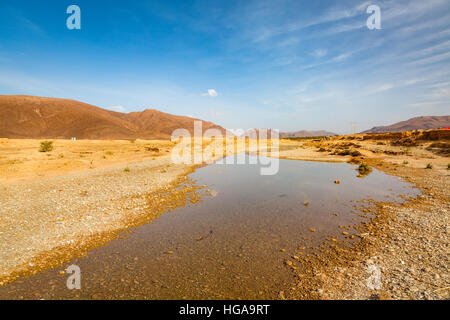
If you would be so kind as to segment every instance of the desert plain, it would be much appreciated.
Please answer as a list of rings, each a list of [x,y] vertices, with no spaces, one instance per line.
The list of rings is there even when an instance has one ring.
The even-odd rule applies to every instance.
[[[151,222],[166,212],[185,204],[186,199],[194,203],[201,200],[196,194],[197,188],[209,188],[190,183],[187,175],[203,164],[174,164],[171,157],[172,149],[178,144],[169,140],[78,140],[54,139],[52,151],[39,152],[41,139],[10,139],[2,138],[0,143],[0,285],[3,292],[16,282],[49,269],[61,267],[64,263],[120,237],[131,228]],[[420,195],[401,204],[377,202],[371,212],[376,216],[369,221],[350,227],[356,229],[358,241],[349,246],[346,240],[329,239],[310,253],[279,251],[285,256],[284,268],[296,278],[296,285],[289,288],[280,288],[279,299],[447,299],[450,293],[449,264],[449,218],[450,130],[426,130],[419,131],[309,138],[279,139],[279,153],[270,152],[265,141],[256,152],[263,155],[296,161],[348,162],[357,165],[362,163],[413,184],[421,191]],[[382,288],[368,290],[366,284],[366,266],[375,263],[379,265],[384,278]],[[214,141],[208,140],[191,150],[201,150],[213,143],[230,144],[234,141]],[[212,160],[234,153],[249,151],[231,148],[229,153],[212,155]],[[344,239],[350,236],[346,230],[343,226]]]

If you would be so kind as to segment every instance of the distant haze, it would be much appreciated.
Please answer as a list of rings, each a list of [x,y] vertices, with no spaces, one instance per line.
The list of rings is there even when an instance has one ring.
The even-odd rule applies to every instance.
[[[302,131],[290,132],[280,132],[280,136],[281,138],[300,137],[309,137],[328,136],[332,136],[337,134],[323,130],[313,131],[304,130],[300,130]]]

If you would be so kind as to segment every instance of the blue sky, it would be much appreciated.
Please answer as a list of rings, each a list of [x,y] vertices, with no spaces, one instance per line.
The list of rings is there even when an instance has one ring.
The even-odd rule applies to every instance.
[[[450,110],[450,2],[446,0],[314,1],[231,1],[167,1],[2,0],[0,4],[0,94],[25,94],[75,99],[113,110],[127,112],[153,108],[166,112],[196,117],[212,121],[228,128],[270,127],[284,131],[325,129],[339,133],[351,131],[351,122],[356,122],[359,131],[421,115],[448,115]],[[71,3],[81,7],[81,30],[69,30],[66,26],[66,9]],[[376,3],[381,9],[381,30],[368,30],[366,7]]]

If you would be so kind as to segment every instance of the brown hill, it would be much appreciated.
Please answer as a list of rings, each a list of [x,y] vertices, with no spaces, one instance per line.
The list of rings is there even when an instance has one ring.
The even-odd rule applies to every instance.
[[[154,110],[145,110],[141,112],[123,113],[110,111],[91,105],[73,100],[30,96],[0,96],[0,137],[9,138],[67,138],[76,137],[82,139],[170,139],[171,134],[175,129],[182,128],[186,129],[193,133],[194,118],[173,115]],[[225,129],[210,122],[202,121],[203,131],[215,127],[224,133]]]
[[[412,118],[408,120],[400,122],[387,126],[383,126],[375,127],[361,133],[374,133],[397,132],[419,130],[436,129],[444,127],[450,127],[450,116],[422,116],[418,117]]]

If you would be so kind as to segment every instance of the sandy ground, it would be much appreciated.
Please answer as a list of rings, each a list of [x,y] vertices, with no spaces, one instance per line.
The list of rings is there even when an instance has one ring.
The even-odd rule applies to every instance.
[[[8,184],[57,176],[75,172],[105,168],[128,163],[135,163],[167,155],[175,144],[169,141],[153,140],[80,140],[76,141],[64,140],[53,140],[54,149],[50,152],[39,152],[41,140],[27,139],[0,139],[0,185]]]
[[[147,223],[160,214],[167,205],[161,205],[163,192],[172,191],[174,198],[181,198],[193,190],[174,191],[174,187],[196,168],[194,164],[172,164],[171,149],[181,145],[166,141],[78,141],[56,140],[52,152],[38,152],[40,140],[20,140],[0,139],[0,286],[22,277],[63,263],[93,247],[104,244],[132,226]],[[383,139],[352,136],[314,140],[281,140],[280,148],[279,158],[305,160],[366,163],[390,174],[399,176],[416,184],[427,195],[399,207],[379,204],[373,224],[354,226],[361,229],[362,240],[357,247],[349,248],[340,244],[324,245],[317,254],[300,259],[290,266],[299,279],[297,288],[287,289],[281,298],[304,299],[357,299],[380,298],[409,299],[448,299],[449,287],[448,252],[449,212],[449,160],[448,135],[434,139],[415,141],[414,136],[387,136]],[[367,266],[375,263],[381,269],[382,287],[377,290],[367,290]],[[202,147],[208,151],[208,160],[212,161],[223,155],[223,141],[207,141]],[[197,152],[202,149],[195,141],[184,143],[182,150],[193,147]],[[228,143],[225,154],[242,152],[242,145],[235,148]],[[424,169],[429,163],[433,169]]]

